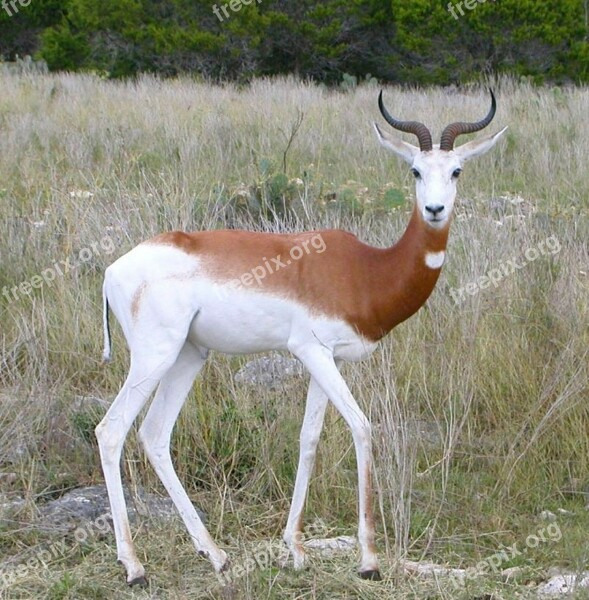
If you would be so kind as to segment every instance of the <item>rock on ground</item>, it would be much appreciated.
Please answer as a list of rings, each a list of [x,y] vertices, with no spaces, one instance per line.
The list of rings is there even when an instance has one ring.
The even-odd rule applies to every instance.
[[[234,380],[238,383],[261,386],[273,389],[280,387],[285,381],[292,377],[301,377],[304,373],[304,368],[300,361],[295,358],[286,356],[276,353],[260,357],[247,362],[234,376]]]
[[[587,571],[578,574],[566,573],[559,574],[552,577],[546,582],[540,585],[537,590],[538,597],[543,598],[553,598],[568,595],[577,590],[589,588],[589,572]]]
[[[57,499],[40,506],[36,527],[54,531],[64,532],[77,527],[86,522],[91,522],[106,516],[110,519],[110,508],[105,484],[72,490]],[[166,519],[177,518],[177,512],[171,499],[159,496],[139,488],[131,493],[128,488],[124,488],[130,522],[136,521],[138,516],[156,519]],[[205,515],[197,509],[200,517],[204,520]]]

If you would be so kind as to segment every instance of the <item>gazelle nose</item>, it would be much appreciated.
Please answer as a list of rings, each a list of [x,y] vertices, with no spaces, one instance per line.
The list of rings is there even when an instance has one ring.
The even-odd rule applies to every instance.
[[[427,205],[425,206],[425,210],[432,214],[434,217],[440,213],[444,210],[444,206],[440,204],[435,204],[437,205]]]

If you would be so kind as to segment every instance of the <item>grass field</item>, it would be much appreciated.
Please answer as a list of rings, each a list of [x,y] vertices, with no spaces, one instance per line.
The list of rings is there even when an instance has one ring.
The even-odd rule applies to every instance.
[[[362,582],[356,575],[356,555],[315,559],[303,573],[279,568],[275,561],[248,572],[224,589],[179,525],[146,521],[135,527],[137,550],[149,573],[147,589],[126,588],[112,535],[90,536],[84,543],[69,535],[44,568],[30,568],[0,588],[0,598],[322,598],[534,598],[534,588],[554,566],[580,573],[589,561],[589,252],[589,90],[582,88],[537,88],[507,78],[493,83],[500,107],[490,132],[509,124],[506,136],[490,154],[467,164],[461,180],[446,264],[437,287],[424,309],[393,332],[369,361],[344,367],[345,378],[374,425],[377,532],[384,582]],[[379,146],[370,123],[378,119],[377,88],[366,86],[346,91],[330,90],[293,80],[255,81],[248,87],[216,86],[188,80],[162,81],[148,77],[119,84],[81,75],[27,76],[1,75],[0,88],[0,499],[25,498],[15,515],[0,520],[0,559],[15,568],[55,542],[55,533],[32,523],[39,506],[73,488],[103,481],[93,431],[105,408],[90,398],[113,399],[126,375],[127,355],[119,327],[114,327],[114,362],[103,367],[100,289],[104,267],[143,239],[161,230],[234,228],[279,231],[340,227],[377,246],[390,245],[401,236],[413,203],[413,179],[407,168]],[[232,376],[247,358],[216,355],[197,382],[176,426],[173,447],[176,468],[194,502],[207,513],[210,532],[240,565],[267,541],[278,542],[285,524],[295,472],[306,381],[294,379],[275,391],[236,386]],[[356,475],[351,436],[335,411],[329,413],[306,508],[309,537],[354,536],[356,524]],[[483,87],[473,86],[460,91],[384,89],[387,106],[399,118],[423,120],[437,136],[449,121],[478,119],[487,112],[489,99]],[[122,466],[127,483],[163,492],[132,434]],[[403,573],[403,559],[471,569],[466,585]],[[508,581],[487,566],[495,560],[501,568],[522,567],[517,577]],[[541,511],[557,515],[550,532]],[[495,273],[495,285],[481,285],[481,277]],[[522,554],[500,552],[515,545]]]

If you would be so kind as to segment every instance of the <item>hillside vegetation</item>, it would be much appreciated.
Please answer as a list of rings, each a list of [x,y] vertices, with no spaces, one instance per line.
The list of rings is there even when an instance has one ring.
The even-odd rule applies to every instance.
[[[247,81],[256,76],[292,74],[333,85],[374,77],[384,81],[409,84],[453,84],[478,78],[481,73],[528,76],[537,82],[585,82],[589,81],[588,0],[388,0],[230,0],[70,0],[29,0],[24,7],[16,1],[3,4],[0,13],[0,56],[7,60],[30,54],[45,60],[52,70],[94,71],[109,77],[132,76],[146,71],[170,76],[188,72],[207,79]]]

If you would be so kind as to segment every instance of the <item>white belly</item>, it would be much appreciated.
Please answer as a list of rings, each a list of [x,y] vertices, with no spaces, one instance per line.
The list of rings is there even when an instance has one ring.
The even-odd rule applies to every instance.
[[[229,354],[240,354],[260,352],[271,350],[287,350],[293,337],[308,336],[310,342],[318,342],[332,350],[335,358],[351,361],[360,360],[372,352],[377,345],[361,337],[345,322],[312,313],[304,306],[287,299],[247,290],[234,290],[224,294],[222,287],[200,280],[198,296],[198,311],[190,326],[189,339],[195,344]]]

